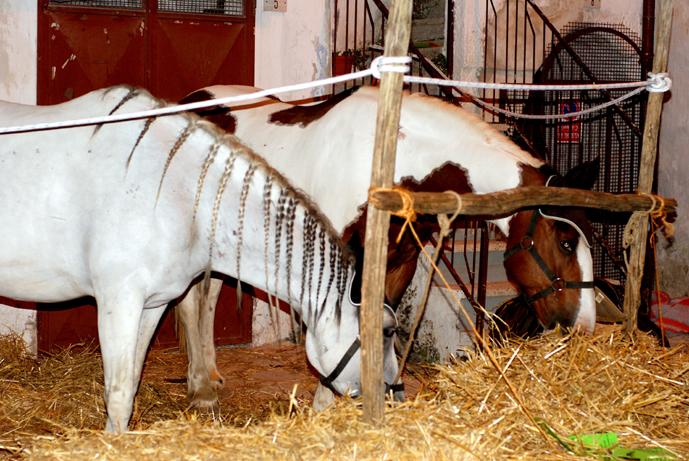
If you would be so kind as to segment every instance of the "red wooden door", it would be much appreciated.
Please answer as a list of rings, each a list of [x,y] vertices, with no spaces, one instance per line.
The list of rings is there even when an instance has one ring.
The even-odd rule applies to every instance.
[[[38,104],[52,104],[62,102],[102,87],[123,84],[145,87],[156,96],[175,101],[195,89],[214,84],[233,84],[254,85],[254,0],[38,0]],[[38,322],[39,348],[43,350],[97,339],[96,314],[93,300],[84,299],[58,305],[39,305]],[[251,342],[251,299],[245,295],[240,309],[236,309],[236,292],[230,284],[224,285],[216,315],[216,342],[224,345]],[[167,312],[155,339],[155,345],[168,346],[176,344],[173,314]]]
[[[82,298],[80,299],[57,304],[38,304],[37,324],[38,328],[38,350],[49,351],[81,343],[86,345],[98,341],[96,302],[93,298]],[[242,297],[241,308],[237,308],[236,293],[236,282],[226,279],[216,309],[214,331],[216,345],[243,344],[251,341],[252,298],[245,292]],[[174,309],[168,308],[161,321],[152,343],[153,347],[175,347],[178,343],[175,327]],[[5,299],[18,307],[26,307],[28,303],[11,302]]]
[[[151,19],[150,50],[152,58],[150,68],[150,87],[157,96],[173,100],[177,100],[194,90],[213,84],[225,84],[230,83],[254,85],[254,48],[253,44],[254,30],[253,21],[218,21],[211,16],[195,15],[182,15],[167,11],[158,11]]]

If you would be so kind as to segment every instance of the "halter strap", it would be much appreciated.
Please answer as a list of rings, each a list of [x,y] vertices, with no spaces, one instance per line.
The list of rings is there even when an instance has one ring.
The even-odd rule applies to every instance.
[[[534,210],[529,225],[525,234],[522,238],[519,243],[507,250],[504,254],[503,260],[507,260],[519,251],[527,251],[534,259],[551,283],[549,286],[530,296],[523,292],[523,296],[529,306],[535,301],[565,289],[571,289],[594,288],[594,281],[565,281],[553,272],[542,258],[535,247],[533,237],[537,221],[541,215],[547,217],[538,210]]]
[[[320,383],[336,394],[340,394],[334,387],[332,384],[336,378],[340,375],[349,362],[360,347],[360,339],[357,335],[357,337],[350,346],[331,373],[326,377],[320,375]],[[403,382],[392,384],[385,382],[385,393],[387,394],[391,392],[395,393],[404,391],[405,387]]]
[[[360,338],[357,334],[356,338],[352,343],[335,367],[327,377],[325,377],[319,373],[319,379],[321,384],[329,389],[335,394],[340,394],[334,387],[332,383],[334,382],[348,364],[360,347]],[[404,391],[404,384],[403,382],[392,384],[385,382],[385,393],[393,392],[394,393]],[[386,310],[392,315],[395,320],[395,329],[397,329],[399,325],[394,309],[385,303],[383,305],[385,310]],[[361,303],[355,303],[351,298],[351,285],[353,282],[354,277],[352,277],[352,282],[350,282],[349,292],[348,295],[350,303],[359,308]]]
[[[320,382],[334,392],[335,391],[332,385],[334,381],[340,374],[348,364],[351,359],[360,347],[360,339],[358,335],[357,337],[350,346],[331,373],[326,377],[320,376]]]

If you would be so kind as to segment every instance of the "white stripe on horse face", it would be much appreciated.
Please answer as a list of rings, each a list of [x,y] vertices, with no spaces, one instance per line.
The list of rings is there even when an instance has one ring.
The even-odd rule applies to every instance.
[[[594,289],[590,288],[580,289],[580,294],[579,309],[575,323],[575,328],[580,328],[584,333],[592,334],[595,328],[596,316],[596,309]],[[591,252],[584,239],[579,239],[576,252],[582,276],[582,281],[591,281],[594,279],[593,272],[593,265]]]

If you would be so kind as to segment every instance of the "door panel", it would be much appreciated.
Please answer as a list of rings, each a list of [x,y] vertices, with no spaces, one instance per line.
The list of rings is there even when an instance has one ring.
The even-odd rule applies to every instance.
[[[146,86],[145,77],[145,38],[143,32],[145,25],[144,17],[137,15],[113,15],[93,13],[77,14],[68,10],[43,10],[39,19],[39,54],[38,99],[40,104],[52,104],[65,101],[84,94],[95,89],[118,84],[129,84],[137,86]]]
[[[38,304],[37,322],[38,326],[38,351],[53,351],[76,344],[86,345],[97,342],[98,338],[96,305],[94,298],[79,298],[81,299],[55,304]],[[236,282],[229,280],[224,281],[216,309],[214,331],[216,345],[244,344],[251,343],[253,300],[246,292],[242,295],[241,308],[237,308],[236,293]],[[163,316],[152,342],[152,347],[174,347],[179,344],[176,333],[174,309],[168,308]],[[33,307],[32,303],[20,303],[17,307]],[[17,305],[16,301],[11,305]]]
[[[254,0],[37,0],[39,7],[38,30],[38,104],[53,104],[65,101],[102,87],[121,84],[145,87],[156,96],[175,100],[198,88],[216,83],[254,85]],[[38,320],[39,349],[46,350],[97,339],[97,319],[93,299],[83,299],[57,305],[39,305]],[[246,343],[251,341],[252,300],[244,294],[241,310],[236,308],[236,290],[231,283],[225,282],[216,313],[216,342],[220,344]],[[164,347],[176,345],[174,315],[168,309],[153,343]]]
[[[243,23],[218,22],[193,18],[158,18],[154,23],[154,32],[151,38],[151,88],[155,89],[156,95],[171,100],[178,100],[193,90],[214,84],[234,84],[253,85],[253,42],[249,39],[253,34],[253,28]],[[184,37],[184,41],[177,38]]]

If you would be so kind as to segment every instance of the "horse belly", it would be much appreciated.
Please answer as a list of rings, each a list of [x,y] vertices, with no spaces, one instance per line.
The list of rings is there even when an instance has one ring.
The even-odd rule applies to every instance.
[[[90,294],[90,284],[87,276],[85,256],[78,237],[83,236],[83,230],[73,222],[71,226],[64,220],[53,217],[36,216],[30,213],[24,216],[13,213],[8,213],[6,208],[0,215],[0,241],[3,247],[0,257],[0,294],[15,299],[42,302],[57,302]]]
[[[0,152],[2,167],[0,173],[0,229],[0,294],[16,299],[43,302],[63,301],[88,294],[90,289],[86,275],[87,262],[84,257],[83,245],[88,229],[89,204],[96,196],[85,172],[87,148],[75,139],[68,145],[59,146],[60,137],[52,133],[38,136],[8,136]]]

